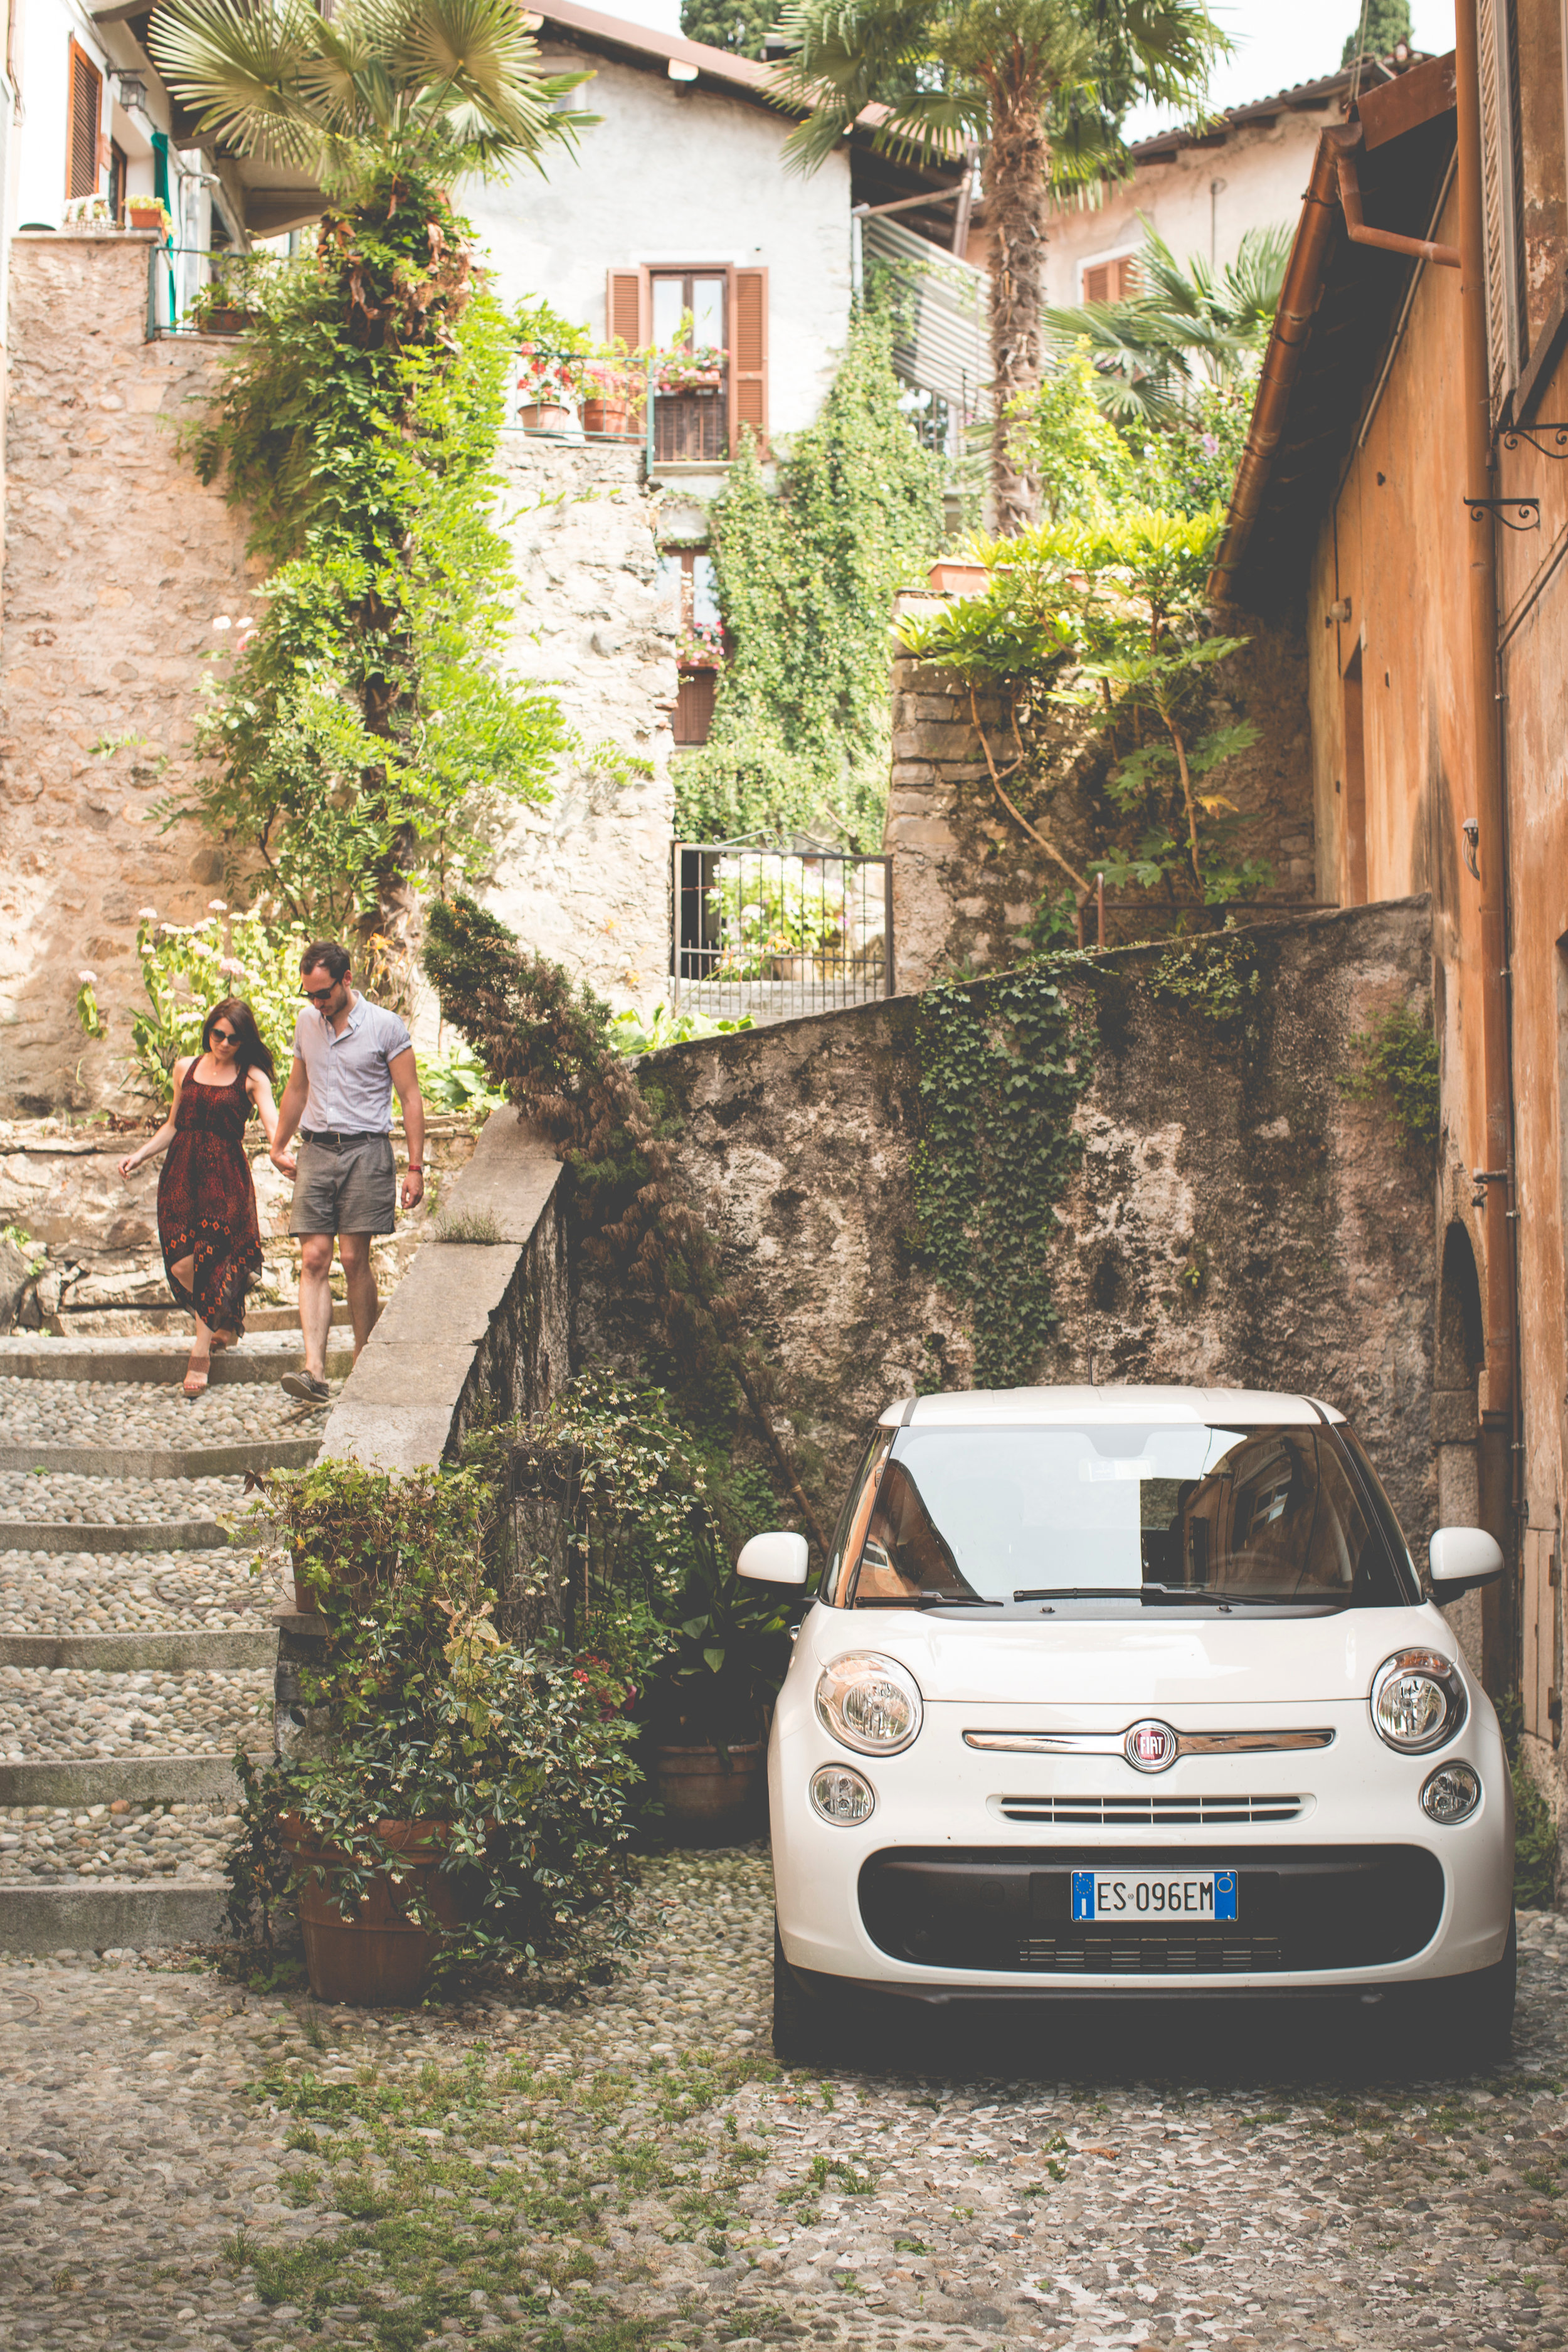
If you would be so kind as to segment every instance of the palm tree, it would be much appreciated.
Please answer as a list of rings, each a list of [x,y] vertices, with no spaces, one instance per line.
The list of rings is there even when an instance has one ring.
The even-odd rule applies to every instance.
[[[464,172],[502,173],[522,161],[537,164],[550,142],[573,139],[590,116],[557,112],[554,100],[586,77],[540,74],[537,47],[514,0],[348,0],[330,19],[310,0],[164,0],[151,26],[148,47],[167,85],[184,104],[198,111],[201,129],[235,152],[310,169],[326,189],[349,201],[366,177],[392,164],[447,184]]]
[[[1200,0],[792,0],[780,23],[794,52],[776,68],[772,87],[780,103],[807,110],[786,146],[800,169],[817,169],[868,106],[885,109],[874,133],[879,146],[926,162],[956,154],[970,139],[984,146],[987,218],[993,239],[991,315],[994,410],[991,473],[999,529],[1023,529],[1036,517],[1039,488],[1013,453],[1010,409],[1038,383],[1041,368],[1042,266],[1050,183],[1081,182],[1113,165],[1121,152],[1119,122],[1137,97],[1187,110],[1200,105],[1211,59],[1228,47]]]
[[[1136,261],[1136,291],[1117,302],[1050,310],[1044,315],[1047,340],[1060,349],[1085,343],[1095,369],[1098,404],[1113,418],[1169,421],[1201,377],[1217,390],[1236,384],[1268,341],[1288,264],[1292,231],[1287,225],[1248,229],[1233,261],[1219,273],[1201,256],[1191,256],[1184,268],[1167,245],[1145,224],[1144,242]]]

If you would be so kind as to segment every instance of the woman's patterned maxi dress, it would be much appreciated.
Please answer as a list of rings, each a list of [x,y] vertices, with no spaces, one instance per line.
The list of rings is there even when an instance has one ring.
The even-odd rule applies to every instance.
[[[187,1074],[182,1087],[174,1137],[163,1163],[157,1199],[159,1235],[169,1283],[179,1306],[197,1313],[209,1328],[242,1333],[246,1292],[261,1277],[262,1263],[255,1190],[241,1140],[250,1107],[242,1074],[227,1086],[207,1085]],[[189,1289],[174,1276],[174,1265],[187,1256],[194,1256],[193,1283]]]

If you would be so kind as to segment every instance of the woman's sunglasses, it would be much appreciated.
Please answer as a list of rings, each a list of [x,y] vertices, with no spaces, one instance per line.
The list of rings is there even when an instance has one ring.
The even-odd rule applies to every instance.
[[[237,1042],[237,1033],[230,1029],[215,1027],[210,1034],[212,1040],[231,1043]]]

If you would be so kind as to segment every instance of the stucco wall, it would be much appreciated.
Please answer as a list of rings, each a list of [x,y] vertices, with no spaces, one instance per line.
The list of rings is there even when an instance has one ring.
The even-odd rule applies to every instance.
[[[1047,1380],[1133,1380],[1301,1389],[1345,1409],[1367,1440],[1414,1544],[1425,1543],[1436,1504],[1429,1411],[1433,1350],[1429,1173],[1405,1156],[1384,1107],[1346,1099],[1334,1080],[1350,1065],[1349,1036],[1422,982],[1430,949],[1425,900],[1263,927],[1249,936],[1261,980],[1254,1015],[1237,1031],[1152,996],[1144,983],[1159,950],[1114,952],[1099,975],[1072,982],[1098,1005],[1098,1068],[1075,1120],[1085,1144],[1081,1171],[1061,1202],[1053,1265],[1061,1329],[1037,1369]],[[835,1514],[864,1433],[889,1401],[920,1388],[969,1386],[973,1351],[969,1324],[923,1258],[910,1163],[920,1130],[917,1000],[904,998],[667,1051],[647,1070],[679,1121],[674,1149],[738,1291],[742,1322],[781,1369],[780,1416],[794,1432],[818,1517]],[[577,1354],[637,1344],[636,1303],[587,1278],[578,1296]]]
[[[1016,751],[1003,697],[968,692],[963,682],[932,664],[901,656],[894,660],[892,763],[884,847],[892,857],[896,976],[900,990],[917,989],[942,972],[1005,963],[1042,896],[1055,898],[1070,887],[1066,874],[1027,835],[998,799],[973,721],[976,711],[999,772],[1005,772]],[[1216,671],[1213,711],[1216,724],[1249,718],[1260,738],[1209,781],[1234,803],[1247,824],[1238,847],[1272,862],[1277,902],[1310,901],[1314,894],[1311,770],[1304,648],[1292,630],[1249,624],[1251,643]],[[1045,747],[1037,774],[1004,778],[1008,797],[1080,875],[1095,849],[1104,815],[1098,790],[1108,762],[1095,727],[1079,712],[1048,712],[1038,734]],[[1107,933],[1111,941],[1157,935],[1169,927],[1170,914],[1160,896],[1131,888],[1107,898]],[[929,608],[937,600],[923,593],[900,602]],[[1093,944],[1095,914],[1089,908],[1088,939]]]
[[[508,302],[542,294],[560,312],[605,336],[606,271],[645,265],[729,265],[768,268],[768,418],[771,436],[795,433],[815,420],[847,334],[850,298],[849,163],[840,149],[812,176],[786,175],[781,156],[790,121],[768,108],[669,79],[658,59],[646,71],[584,54],[595,74],[583,94],[585,106],[605,119],[584,132],[578,159],[554,154],[544,179],[522,171],[503,183],[466,184],[460,195],[497,271],[499,290]],[[556,70],[572,69],[554,39],[549,52]]]
[[[1235,257],[1247,229],[1295,223],[1319,131],[1340,118],[1338,106],[1300,113],[1282,110],[1271,127],[1250,127],[1232,133],[1217,145],[1186,147],[1167,160],[1140,163],[1129,183],[1110,189],[1098,207],[1057,210],[1048,218],[1045,276],[1046,299],[1051,306],[1076,307],[1083,300],[1081,273],[1086,264],[1139,248],[1147,222],[1183,263],[1196,254],[1222,268]]]

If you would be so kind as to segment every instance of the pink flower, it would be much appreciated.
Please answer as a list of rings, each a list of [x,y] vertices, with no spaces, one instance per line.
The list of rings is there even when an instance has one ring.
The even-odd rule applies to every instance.
[[[219,960],[217,969],[222,974],[244,977],[246,969],[239,960],[230,957],[226,957]]]
[[[79,982],[85,986],[90,986],[95,984],[97,976],[95,972],[89,970],[82,970],[79,971]]]

